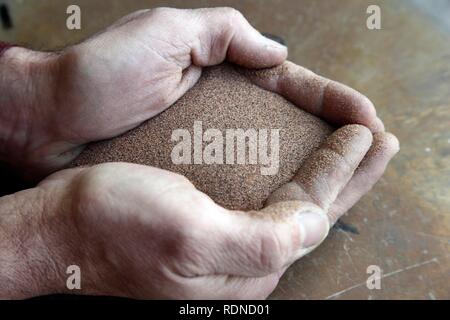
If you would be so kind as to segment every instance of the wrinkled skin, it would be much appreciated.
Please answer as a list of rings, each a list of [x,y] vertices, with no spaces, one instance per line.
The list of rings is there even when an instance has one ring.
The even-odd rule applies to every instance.
[[[219,206],[180,175],[152,167],[122,163],[114,163],[60,171],[49,176],[36,187],[0,199],[0,261],[0,298],[20,298],[51,293],[66,292],[66,267],[72,264],[80,265],[82,274],[82,293],[147,298],[265,298],[271,293],[288,266],[318,246],[325,238],[331,225],[374,185],[399,147],[396,137],[386,132],[369,100],[357,92],[341,84],[323,78],[286,61],[287,74],[266,79],[255,79],[258,85],[284,95],[300,107],[329,121],[343,125],[304,164],[293,180],[273,193],[262,212],[233,212]],[[262,37],[234,10],[221,8],[196,10],[161,9],[138,12],[124,18],[103,32],[76,46],[67,49],[56,57],[46,55],[42,58],[50,75],[45,77],[57,90],[45,101],[46,89],[41,92],[46,106],[33,104],[15,121],[22,121],[15,127],[26,127],[30,137],[12,138],[8,148],[23,156],[15,161],[33,176],[54,171],[73,159],[85,143],[119,135],[164,110],[186,92],[199,78],[202,67],[220,63],[225,59],[249,68],[271,67],[283,63],[287,54],[286,49]],[[18,54],[18,60],[37,59],[41,55],[28,53],[18,48],[6,51]],[[294,87],[299,80],[318,84],[311,92],[301,92]],[[34,126],[32,118],[41,120],[45,125]],[[269,218],[266,211],[278,214],[278,219]],[[347,107],[352,107],[352,118],[348,116]],[[338,102],[339,110],[329,107]]]

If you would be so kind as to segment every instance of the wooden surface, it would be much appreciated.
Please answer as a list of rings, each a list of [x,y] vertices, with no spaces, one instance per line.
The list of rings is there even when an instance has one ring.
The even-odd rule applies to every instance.
[[[330,1],[144,1],[43,0],[27,1],[9,0],[14,24],[14,29],[0,31],[0,39],[22,43],[37,49],[55,49],[78,41],[108,25],[120,16],[140,8],[161,6],[192,7],[227,5],[240,9],[257,29],[283,37],[289,45],[291,60],[316,72],[354,87],[367,95],[375,104],[388,130],[398,136],[402,150],[389,167],[385,175],[372,191],[353,208],[320,248],[290,268],[271,298],[304,299],[450,299],[450,15],[443,14],[450,6],[448,1],[438,1],[441,7],[420,6],[421,0],[410,1],[374,1],[381,6],[382,30],[371,31],[366,28],[366,9],[373,1]],[[82,9],[83,27],[82,31],[68,31],[65,27],[65,9],[70,4],[79,4]],[[367,277],[366,270],[369,265],[379,265],[383,271],[380,290],[369,290],[365,284]]]

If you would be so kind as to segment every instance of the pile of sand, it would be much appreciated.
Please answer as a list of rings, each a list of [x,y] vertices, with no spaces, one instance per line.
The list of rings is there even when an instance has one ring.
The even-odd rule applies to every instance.
[[[265,90],[253,84],[232,66],[224,64],[219,66],[205,69],[200,81],[172,107],[133,130],[117,138],[92,144],[73,162],[73,166],[96,164],[105,162],[120,161],[150,165],[179,173],[186,176],[197,188],[210,196],[213,200],[229,209],[250,210],[261,208],[270,193],[282,184],[290,180],[306,158],[332,131],[331,127],[318,118],[303,111],[277,94]],[[247,140],[245,164],[232,164],[226,161],[227,157],[226,129],[250,129],[258,133],[258,143]],[[174,164],[172,158],[172,152],[180,150],[180,140],[172,141],[172,133],[178,129],[188,129],[192,147],[192,157],[189,153],[185,159],[190,159],[192,164]],[[215,134],[223,133],[223,157],[219,153],[211,152],[216,162],[223,159],[224,164],[206,164],[204,155],[211,151],[210,141],[199,142],[208,129],[218,129]],[[262,168],[275,167],[274,163],[261,162],[260,156],[272,155],[275,150],[272,137],[277,138],[275,129],[279,129],[279,161],[278,172],[272,175]],[[265,139],[269,149],[265,154],[258,151],[257,165],[249,163],[249,153],[251,149],[259,151]],[[203,164],[194,164],[195,159],[200,160]],[[267,71],[261,71],[261,76],[267,75]],[[194,125],[198,128],[194,136]],[[202,132],[198,131],[200,123]],[[264,131],[268,136],[264,139]],[[238,152],[235,147],[234,156]],[[270,175],[262,175],[264,171]]]

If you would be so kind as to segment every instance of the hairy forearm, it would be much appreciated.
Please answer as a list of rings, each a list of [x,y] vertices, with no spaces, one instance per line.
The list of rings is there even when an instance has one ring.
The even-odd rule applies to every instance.
[[[103,249],[97,250],[96,246],[86,240],[86,234],[79,231],[82,223],[77,214],[84,203],[79,198],[79,190],[82,186],[81,177],[85,169],[72,169],[59,172],[47,178],[36,187],[0,198],[0,299],[19,299],[49,294],[66,293],[74,293],[67,285],[68,276],[67,272],[68,266],[75,265],[80,266],[81,274],[81,289],[74,291],[78,294],[112,294],[116,292],[104,280],[116,276],[112,270],[105,269]]]
[[[81,261],[76,256],[79,251],[72,243],[79,243],[76,233],[72,232],[71,222],[65,220],[69,215],[64,214],[66,210],[70,210],[70,201],[67,196],[68,187],[60,185],[49,186],[45,185],[0,198],[0,298],[13,299],[18,299],[53,293],[65,292],[66,277],[65,272],[68,265]]]
[[[45,199],[40,190],[36,188],[17,193],[13,195],[0,198],[0,298],[23,298],[39,294],[42,290],[42,278],[47,277],[47,263],[42,263],[47,259],[50,254],[46,246],[42,237],[39,222],[43,212]]]
[[[49,129],[49,116],[54,105],[53,101],[56,78],[56,65],[52,54],[37,52],[18,47],[12,47],[3,52],[0,58],[0,161],[17,168],[25,168],[29,170],[38,165],[39,157],[45,147],[52,138],[52,133]]]

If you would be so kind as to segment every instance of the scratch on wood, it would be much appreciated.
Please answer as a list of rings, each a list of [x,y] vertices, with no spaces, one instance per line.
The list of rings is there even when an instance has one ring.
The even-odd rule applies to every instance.
[[[354,226],[350,224],[344,222],[340,220],[338,220],[333,227],[334,228],[341,231],[348,232],[354,234],[359,234],[359,230]]]
[[[443,236],[432,234],[421,232],[416,232],[417,235],[425,236],[426,237],[430,237],[438,241],[441,241],[445,243],[450,244],[450,238]]]
[[[432,263],[437,263],[439,262],[437,257],[436,257],[429,260],[414,264],[382,275],[380,279],[386,278],[406,271],[426,265]],[[365,283],[367,282],[363,282],[354,285],[345,289],[330,295],[325,298],[327,300],[336,298],[352,290],[367,284]]]

